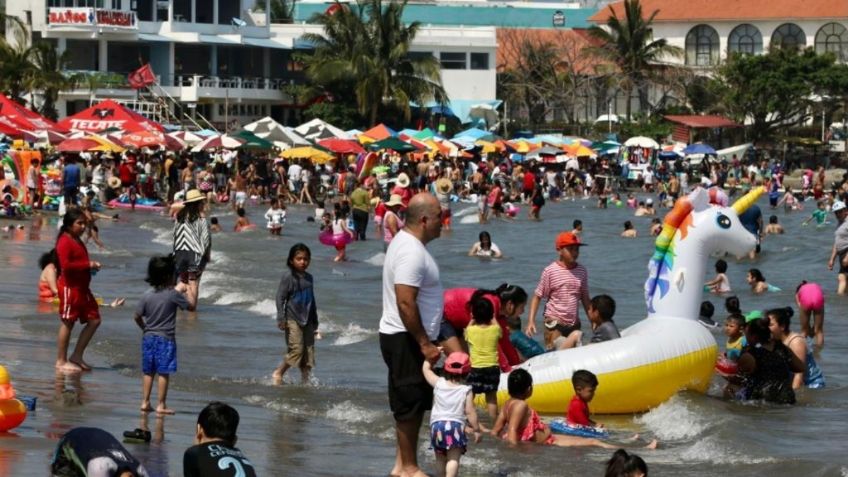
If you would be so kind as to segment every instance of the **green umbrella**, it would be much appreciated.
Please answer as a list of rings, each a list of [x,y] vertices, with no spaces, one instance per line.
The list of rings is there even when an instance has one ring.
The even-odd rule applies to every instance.
[[[437,133],[432,130],[429,128],[425,128],[425,129],[415,134],[414,135],[413,137],[418,140],[425,140],[431,138],[437,134]]]
[[[270,150],[274,148],[274,144],[271,142],[257,136],[253,133],[247,130],[243,130],[232,135],[233,136],[245,140],[245,143],[238,147],[240,149],[253,149]]]
[[[383,140],[372,143],[368,145],[368,149],[375,151],[387,149],[393,150],[397,152],[409,152],[417,150],[418,148],[395,137],[390,137]]]

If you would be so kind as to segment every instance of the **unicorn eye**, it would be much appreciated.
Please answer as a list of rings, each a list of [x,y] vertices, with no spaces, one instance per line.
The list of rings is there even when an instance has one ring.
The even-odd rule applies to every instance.
[[[723,214],[719,214],[716,219],[718,226],[724,229],[727,229],[731,227],[731,221],[729,217]]]

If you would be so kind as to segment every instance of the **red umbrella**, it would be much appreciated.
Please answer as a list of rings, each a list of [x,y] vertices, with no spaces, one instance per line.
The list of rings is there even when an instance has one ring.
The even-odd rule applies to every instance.
[[[58,144],[67,139],[67,136],[51,130],[29,131],[23,131],[25,141],[33,143],[43,143],[45,142],[54,145]]]
[[[365,151],[358,143],[354,141],[335,138],[329,138],[318,141],[319,145],[337,154],[355,154],[364,153]]]
[[[76,138],[72,139],[68,139],[62,142],[57,146],[57,150],[61,152],[80,152],[94,149],[101,145],[100,143],[92,139],[86,138]]]
[[[8,136],[13,136],[17,137],[21,135],[21,130],[18,129],[11,121],[5,120],[0,120],[0,134]],[[1,119],[6,119],[4,118],[0,118]]]
[[[152,148],[165,146],[167,143],[165,137],[165,135],[157,132],[145,131],[141,131],[137,132],[125,134],[119,139],[125,146],[133,146],[138,148],[147,147]]]

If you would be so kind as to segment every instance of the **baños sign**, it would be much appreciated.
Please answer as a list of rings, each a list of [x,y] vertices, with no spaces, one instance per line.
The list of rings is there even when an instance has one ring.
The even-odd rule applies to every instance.
[[[137,25],[135,12],[131,11],[117,10],[83,7],[50,7],[48,14],[48,26],[53,27],[76,26],[91,27],[98,26],[125,29],[137,29]]]

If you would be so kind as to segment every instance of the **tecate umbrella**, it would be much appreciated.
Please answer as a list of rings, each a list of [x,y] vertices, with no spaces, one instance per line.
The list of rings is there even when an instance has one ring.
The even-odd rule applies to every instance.
[[[194,147],[191,151],[198,152],[204,150],[220,148],[229,149],[233,149],[237,148],[247,141],[245,140],[225,134],[226,135],[216,135],[208,138]]]
[[[198,144],[204,140],[204,137],[192,132],[188,131],[178,131],[167,134],[172,137],[190,146]]]
[[[683,151],[682,151],[684,155],[692,155],[697,154],[712,155],[716,155],[716,150],[712,147],[708,145],[701,143],[689,144]]]
[[[23,131],[25,140],[34,143],[48,143],[52,145],[56,145],[69,138],[68,137],[55,131],[47,130],[41,130],[39,131]]]
[[[61,152],[79,152],[92,150],[100,145],[100,143],[90,138],[76,138],[72,139],[68,139],[58,144],[56,149]]]
[[[624,144],[624,146],[629,147],[639,147],[646,148],[659,149],[659,145],[657,142],[650,138],[642,136],[635,136],[627,140]]]
[[[133,146],[138,148],[147,147],[151,148],[156,147],[162,147],[166,145],[166,140],[164,134],[147,131],[142,131],[138,132],[121,135],[120,142],[127,146]]]

